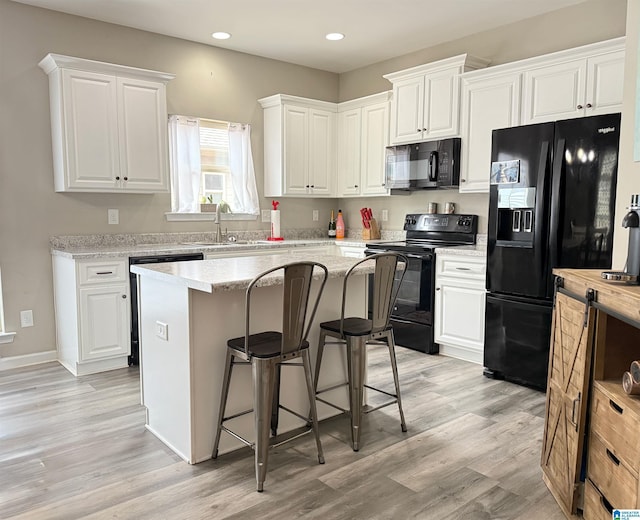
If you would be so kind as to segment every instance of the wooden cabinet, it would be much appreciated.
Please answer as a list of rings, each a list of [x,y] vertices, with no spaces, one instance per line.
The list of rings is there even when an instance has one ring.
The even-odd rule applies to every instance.
[[[128,263],[127,259],[103,260],[77,260],[53,255],[54,292],[58,361],[75,375],[84,375],[128,366],[128,358],[130,351],[130,315]]]
[[[460,84],[459,75],[463,72],[486,66],[489,62],[466,54],[384,75],[393,85],[393,97],[391,108],[390,141],[392,145],[409,143],[458,135],[459,121],[459,100]]]
[[[434,339],[439,345],[439,353],[481,364],[483,363],[484,332],[485,288],[486,258],[482,257],[451,254],[436,254],[436,269],[434,315]]]
[[[336,104],[292,96],[279,94],[258,100],[264,110],[265,196],[331,197],[335,196],[336,142]]]
[[[640,471],[640,397],[626,395],[621,384],[622,376],[629,369],[631,362],[640,358],[640,287],[602,280],[598,270],[557,269],[553,272],[561,278],[562,282],[555,298],[550,357],[545,426],[541,463],[545,482],[568,517],[581,515],[586,519],[611,519],[613,509],[640,509],[639,493]]]
[[[614,45],[614,50],[584,58],[577,58],[526,71],[524,75],[522,124],[529,124],[617,112],[621,111],[624,79],[624,45]]]
[[[517,126],[520,122],[521,74],[517,72],[484,73],[490,70],[486,70],[462,76],[461,125],[462,144],[461,149],[461,167],[459,192],[488,192],[491,160],[491,147],[492,133],[493,129]]]
[[[338,187],[337,196],[342,197],[390,195],[385,186],[385,148],[389,143],[389,103],[390,93],[383,93],[338,104],[338,148],[337,165],[338,176],[337,183]]]
[[[56,191],[97,192],[125,192],[142,193],[165,192],[169,190],[167,133],[166,84],[174,75],[52,54],[48,54],[39,64],[49,77],[50,101],[54,166],[54,185]]]

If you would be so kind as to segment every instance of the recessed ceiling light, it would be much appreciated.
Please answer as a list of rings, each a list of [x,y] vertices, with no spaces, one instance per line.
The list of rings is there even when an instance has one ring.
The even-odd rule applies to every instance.
[[[214,32],[213,34],[212,32],[212,37],[216,39],[223,40],[229,39],[231,36],[231,34],[226,32]]]
[[[336,41],[339,40],[343,39],[345,36],[344,34],[340,33],[329,33],[324,37],[328,40]]]

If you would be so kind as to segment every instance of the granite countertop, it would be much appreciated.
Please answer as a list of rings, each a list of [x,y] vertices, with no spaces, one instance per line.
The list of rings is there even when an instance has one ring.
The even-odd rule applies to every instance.
[[[484,244],[479,244],[464,246],[445,247],[437,248],[435,250],[436,255],[456,255],[463,256],[486,257],[486,243]]]
[[[140,264],[131,266],[131,272],[139,275],[209,293],[239,290],[245,290],[251,281],[259,274],[271,268],[291,262],[291,256],[287,254],[275,254],[258,256],[225,258],[184,262],[175,262],[156,264]],[[327,266],[330,278],[344,277],[346,273],[359,259],[350,258],[334,255],[321,255],[311,252],[307,258],[304,254],[296,255],[295,261],[313,260]],[[282,283],[282,273],[275,273],[264,280],[261,286],[278,285]],[[373,272],[373,263],[362,267],[362,274]],[[321,271],[317,269],[313,278],[321,278]]]

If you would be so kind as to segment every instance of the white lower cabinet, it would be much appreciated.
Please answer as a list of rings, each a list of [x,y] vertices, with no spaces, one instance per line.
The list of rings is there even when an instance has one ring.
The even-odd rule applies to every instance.
[[[483,360],[485,305],[485,281],[486,261],[485,257],[449,254],[436,254],[436,270],[434,316],[434,332],[435,342],[439,344],[439,350],[441,354],[481,364]]]
[[[337,245],[336,247],[338,248],[340,256],[354,258],[359,258],[361,259],[365,257],[365,252],[366,246],[349,246]]]
[[[75,375],[84,375],[128,366],[128,357],[130,353],[130,317],[128,260],[123,258],[112,260],[77,260],[53,255],[54,294],[56,325],[56,339],[59,362]]]

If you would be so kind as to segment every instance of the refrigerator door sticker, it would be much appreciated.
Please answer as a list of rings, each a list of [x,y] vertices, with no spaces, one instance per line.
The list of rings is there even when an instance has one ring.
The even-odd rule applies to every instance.
[[[491,171],[490,184],[511,184],[518,183],[520,179],[520,160],[508,161],[492,162],[491,167]]]

